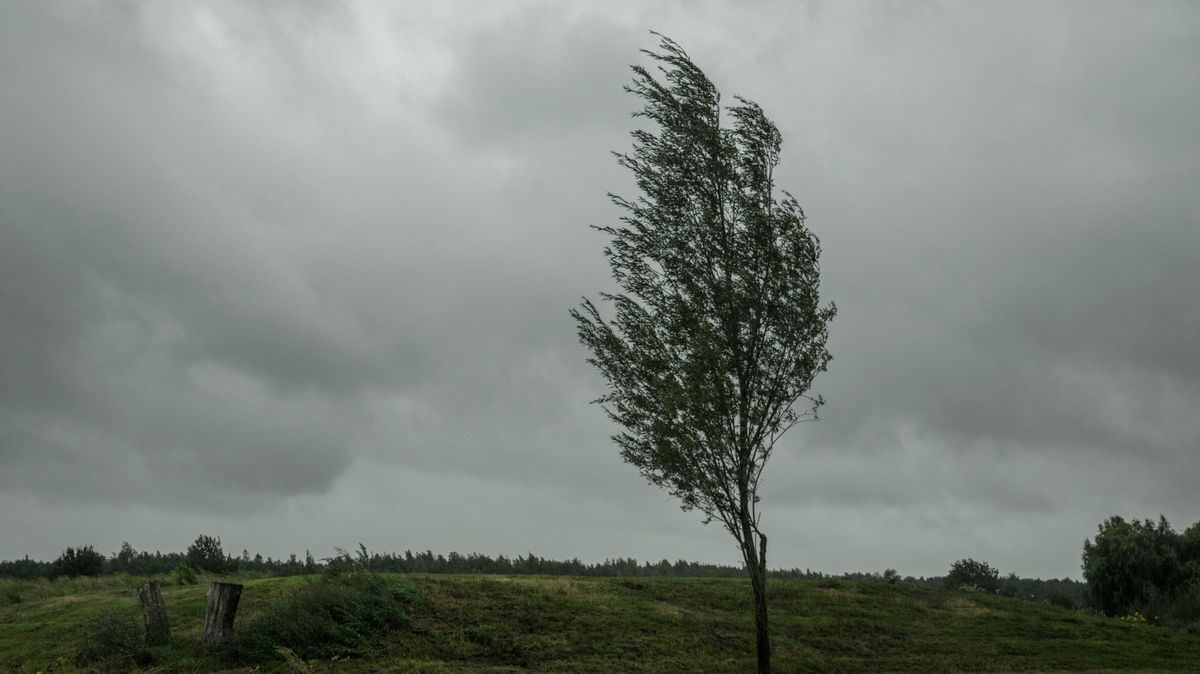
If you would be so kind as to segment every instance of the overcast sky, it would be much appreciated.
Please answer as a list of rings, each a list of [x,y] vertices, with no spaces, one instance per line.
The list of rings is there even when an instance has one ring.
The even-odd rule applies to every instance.
[[[612,288],[595,225],[618,218],[605,192],[634,193],[608,151],[628,148],[637,101],[620,90],[656,29],[678,40],[723,92],[759,101],[785,138],[779,183],[798,197],[823,245],[823,293],[840,307],[828,343],[835,360],[814,388],[828,400],[820,421],[793,428],[767,467],[762,499],[772,567],[940,574],[962,556],[987,560],[1007,574],[1078,577],[1082,542],[1106,516],[1167,517],[1180,529],[1200,519],[1200,5],[1183,2],[974,3],[609,2],[384,2],[318,3],[4,2],[0,14],[0,558],[56,556],[65,546],[181,550],[201,532],[220,536],[229,552],[332,554],[334,546],[555,556],[739,562],[734,540],[644,481],[608,440],[615,430],[591,400],[604,392],[567,314],[581,296]]]

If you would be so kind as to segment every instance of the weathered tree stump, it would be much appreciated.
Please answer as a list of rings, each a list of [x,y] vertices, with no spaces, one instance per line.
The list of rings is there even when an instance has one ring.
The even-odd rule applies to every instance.
[[[167,615],[160,588],[155,581],[148,581],[139,588],[138,593],[144,619],[146,644],[152,646],[163,645],[167,643],[170,633]]]
[[[207,650],[216,649],[228,643],[232,636],[234,621],[243,586],[242,584],[225,583],[213,581],[206,595],[207,601],[204,626],[200,645]]]

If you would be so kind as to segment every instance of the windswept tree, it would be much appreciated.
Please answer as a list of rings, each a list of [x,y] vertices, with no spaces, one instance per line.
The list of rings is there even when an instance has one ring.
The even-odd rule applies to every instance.
[[[836,308],[819,300],[819,243],[796,200],[787,191],[776,192],[774,170],[780,162],[781,134],[757,104],[739,97],[725,108],[716,88],[676,42],[657,34],[661,50],[644,52],[657,63],[663,82],[644,67],[633,66],[634,78],[625,90],[642,100],[642,109],[634,114],[656,128],[634,131],[632,152],[616,154],[619,164],[632,172],[641,194],[634,199],[608,195],[623,212],[620,225],[595,228],[612,238],[604,252],[620,292],[599,295],[612,311],[603,312],[588,298],[573,312],[580,339],[609,386],[598,402],[622,429],[614,438],[624,460],[636,466],[647,480],[679,498],[685,510],[700,510],[706,522],[719,521],[737,540],[754,594],[759,672],[771,669],[767,617],[767,536],[762,532],[758,490],[763,471],[780,437],[800,420],[814,419],[823,399],[809,394],[814,377],[828,367],[827,328]]]

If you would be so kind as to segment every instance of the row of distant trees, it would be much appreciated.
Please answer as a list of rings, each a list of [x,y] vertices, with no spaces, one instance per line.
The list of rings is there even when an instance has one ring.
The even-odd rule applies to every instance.
[[[138,551],[127,542],[122,543],[119,551],[107,557],[90,546],[68,548],[53,562],[25,558],[11,561],[0,561],[0,577],[25,579],[90,576],[118,573],[149,576],[167,574],[184,565],[198,571],[219,574],[257,574],[282,576],[318,573],[326,566],[327,559],[317,559],[307,550],[302,558],[295,554],[279,559],[243,551],[240,556],[226,554],[218,537],[200,535],[184,552]],[[445,555],[407,550],[403,553],[365,553],[371,570],[381,572],[416,573],[519,574],[597,576],[655,576],[740,577],[746,575],[745,568],[680,560],[675,561],[641,562],[631,558],[615,558],[596,563],[587,563],[578,559],[558,560],[540,557],[532,553],[513,557],[451,552]],[[774,577],[824,577],[822,573],[798,569],[771,571]]]
[[[119,573],[142,576],[168,575],[183,566],[202,572],[218,574],[255,574],[275,576],[303,575],[322,572],[329,559],[317,559],[309,552],[278,559],[244,551],[238,556],[226,554],[218,537],[200,535],[184,552],[137,551],[127,542],[123,543],[118,551],[107,557],[88,546],[67,549],[53,562],[24,559],[0,562],[0,576],[22,579],[91,576]],[[458,553],[436,554],[431,551],[392,553],[370,553],[363,548],[360,556],[371,571],[403,573],[496,574],[523,575],[527,574],[605,577],[747,577],[745,567],[677,560],[641,561],[631,558],[617,558],[589,564],[578,559],[558,560],[540,557],[532,553],[513,557]],[[1056,597],[1068,597],[1072,605],[1086,606],[1086,588],[1082,583],[1068,579],[1055,580],[1025,579],[1010,574],[987,591],[1029,599],[1052,600]],[[849,580],[892,582],[931,587],[944,587],[949,581],[955,588],[967,582],[939,577],[903,577],[891,568],[883,573],[852,572],[834,575],[806,569],[771,569],[770,576],[776,578],[809,579],[835,578]]]

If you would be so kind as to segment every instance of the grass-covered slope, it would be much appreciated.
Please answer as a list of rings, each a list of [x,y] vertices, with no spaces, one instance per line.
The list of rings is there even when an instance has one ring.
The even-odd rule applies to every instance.
[[[511,577],[488,576],[408,575],[389,579],[407,588],[407,620],[371,645],[372,658],[307,661],[308,671],[545,672],[741,672],[753,670],[753,629],[748,584],[738,579]],[[883,583],[779,580],[770,584],[771,618],[777,672],[1114,671],[1200,671],[1200,637],[1144,624],[1129,623],[998,596],[966,595]],[[105,609],[136,616],[135,579],[120,576],[98,580],[21,583],[0,580],[0,671],[70,672],[85,628]],[[172,643],[152,652],[152,671],[294,671],[296,663],[215,660],[198,652],[206,581],[192,587],[163,586],[173,630]],[[237,625],[248,625],[269,606],[314,581],[297,577],[247,580]]]

